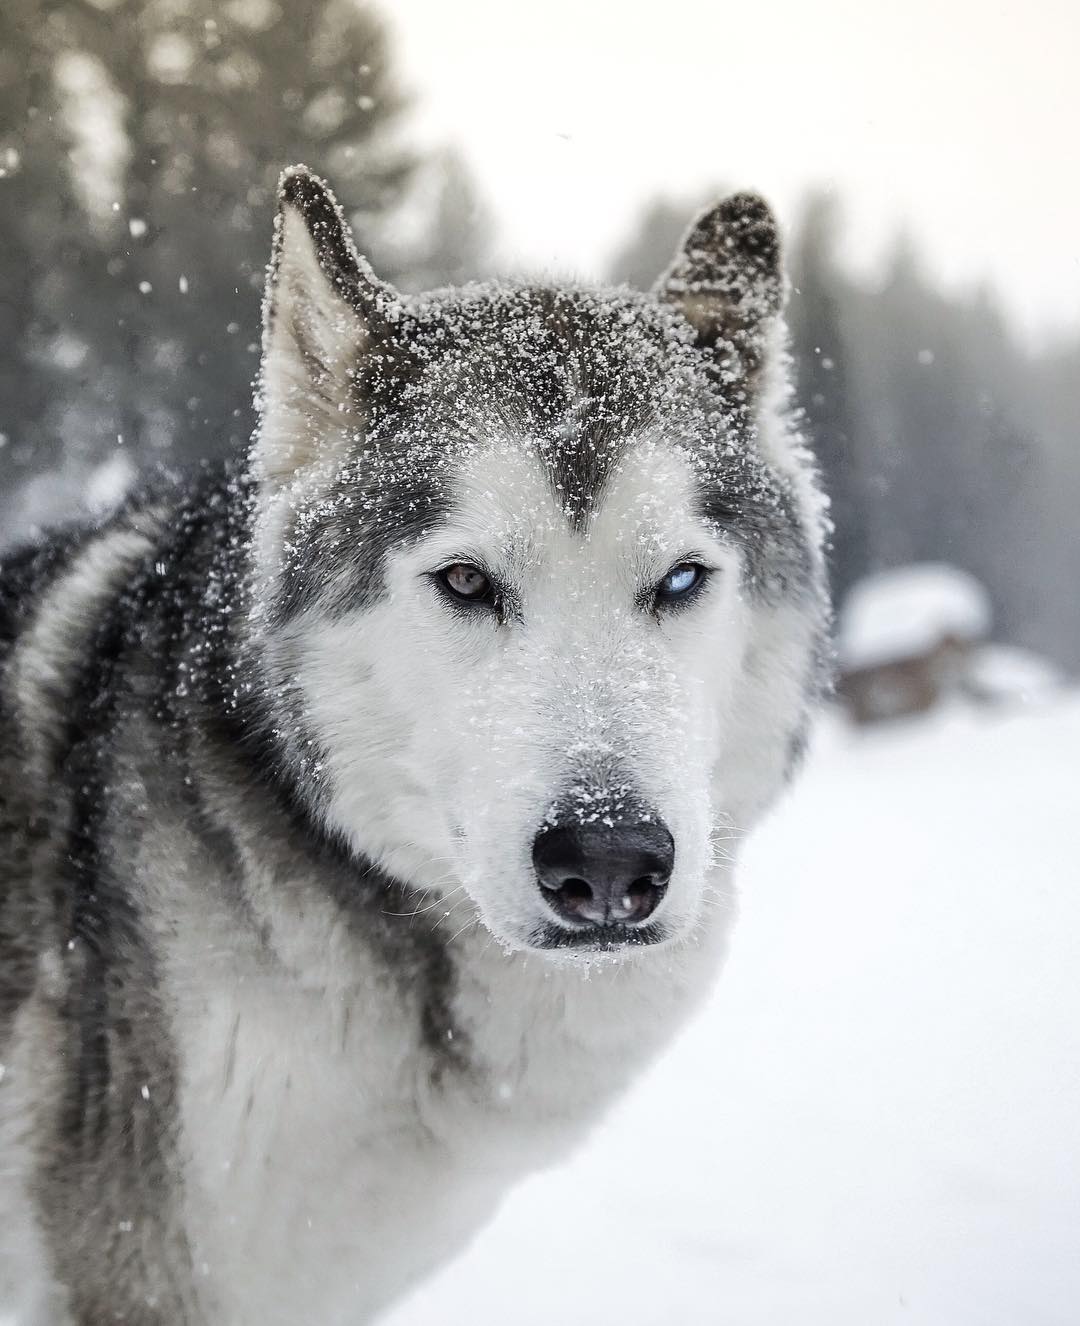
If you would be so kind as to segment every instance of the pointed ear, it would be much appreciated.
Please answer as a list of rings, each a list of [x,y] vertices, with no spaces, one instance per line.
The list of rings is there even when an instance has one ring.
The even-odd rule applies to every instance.
[[[754,194],[735,194],[705,213],[694,223],[667,273],[660,279],[655,293],[678,308],[697,333],[698,344],[716,353],[725,371],[754,379],[763,364],[772,326],[783,307],[784,289],[778,228],[769,206]],[[734,350],[736,362],[728,363]]]
[[[365,261],[357,253],[345,218],[326,184],[302,165],[285,170],[279,184],[278,211],[263,309],[263,351],[257,404],[260,420],[255,442],[255,470],[262,481],[276,488],[288,482],[300,469],[341,449],[359,425],[356,380],[357,368],[390,304],[397,302],[395,293],[376,279]]]

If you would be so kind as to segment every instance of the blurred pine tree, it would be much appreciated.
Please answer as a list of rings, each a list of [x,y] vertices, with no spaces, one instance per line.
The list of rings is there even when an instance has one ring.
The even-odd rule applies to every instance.
[[[0,430],[9,439],[0,460],[0,502],[22,479],[56,469],[54,516],[65,510],[70,487],[122,447],[137,465],[158,459],[177,463],[236,452],[253,425],[249,390],[258,363],[259,301],[270,242],[276,180],[283,166],[300,160],[330,176],[363,244],[374,241],[408,185],[415,161],[394,142],[402,99],[393,77],[384,27],[374,11],[351,0],[227,0],[6,0],[0,12],[0,333],[6,351],[0,373]]]

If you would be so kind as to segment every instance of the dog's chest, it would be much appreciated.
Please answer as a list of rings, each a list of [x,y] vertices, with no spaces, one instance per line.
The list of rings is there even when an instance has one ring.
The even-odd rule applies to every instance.
[[[446,1186],[447,1157],[426,1137],[408,1088],[414,1066],[403,1036],[372,1036],[370,1024],[355,1026],[356,1006],[314,994],[239,987],[231,1000],[218,999],[202,1031],[185,1046],[181,1119],[189,1179],[185,1196],[192,1253],[212,1322],[247,1323],[364,1321],[403,1272],[403,1237],[419,1193]]]
[[[510,965],[496,973],[472,970],[461,983],[453,1021],[460,1044],[440,1054],[423,1040],[418,1013],[379,983],[339,996],[285,989],[252,980],[203,1005],[203,1017],[185,1031],[181,1137],[189,1166],[188,1223],[196,1266],[213,1319],[242,1324],[362,1322],[462,1245],[486,1219],[515,1176],[562,1154],[622,1084],[639,1057],[629,1046],[621,1013],[630,982],[613,1002],[601,986],[547,979],[540,963],[524,973]],[[642,1053],[654,1037],[632,1034]]]

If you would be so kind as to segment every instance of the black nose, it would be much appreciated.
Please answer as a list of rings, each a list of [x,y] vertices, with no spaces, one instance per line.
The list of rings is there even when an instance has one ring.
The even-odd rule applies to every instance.
[[[549,904],[561,918],[591,927],[625,925],[643,922],[655,911],[666,889],[674,865],[674,841],[666,826],[658,820],[608,826],[602,824],[568,825],[543,829],[533,843],[533,860],[538,878]]]

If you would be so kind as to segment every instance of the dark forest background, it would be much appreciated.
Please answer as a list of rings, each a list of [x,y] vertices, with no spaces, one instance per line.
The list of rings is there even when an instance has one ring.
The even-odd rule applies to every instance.
[[[251,432],[250,385],[257,365],[259,304],[278,172],[284,163],[304,161],[331,177],[361,245],[384,275],[412,289],[486,275],[490,231],[472,181],[453,152],[419,153],[407,143],[401,115],[406,103],[377,12],[345,0],[5,0],[0,7],[0,546],[72,511],[102,500],[137,469],[235,452]],[[824,193],[808,198],[789,235],[790,321],[800,400],[834,502],[833,578],[838,597],[869,570],[927,560],[950,562],[979,576],[995,600],[997,637],[1032,647],[1080,670],[1080,544],[1075,513],[1080,501],[1080,338],[1035,352],[1019,341],[989,289],[961,296],[937,289],[902,233],[876,281],[855,279],[842,264],[843,217],[836,199]],[[632,226],[609,275],[646,288],[665,265],[700,200],[657,199]]]

